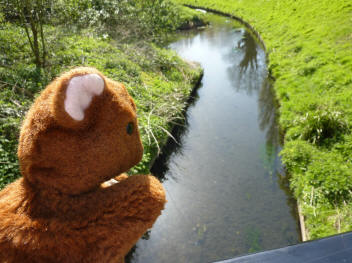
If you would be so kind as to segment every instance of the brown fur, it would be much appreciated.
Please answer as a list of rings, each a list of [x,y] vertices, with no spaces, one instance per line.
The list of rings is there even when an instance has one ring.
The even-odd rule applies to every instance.
[[[101,183],[121,174],[139,162],[142,156],[143,150],[138,131],[135,104],[123,85],[105,77],[93,68],[77,68],[66,73],[52,82],[41,94],[30,109],[22,126],[18,151],[21,170],[23,177],[6,187],[0,194],[0,262],[123,262],[123,257],[159,216],[165,202],[165,194],[162,186],[158,180],[148,175],[138,175],[127,177],[123,174],[116,178],[120,182],[109,186]],[[92,73],[100,74],[105,83],[103,94],[94,97],[90,105],[85,111],[85,118],[81,121],[73,120],[63,108],[67,85],[72,77]],[[130,121],[135,125],[132,135],[127,134],[126,127]]]

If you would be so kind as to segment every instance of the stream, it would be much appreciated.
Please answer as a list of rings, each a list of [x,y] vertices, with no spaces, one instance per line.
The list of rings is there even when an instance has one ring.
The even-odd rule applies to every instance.
[[[157,159],[152,169],[153,174],[161,180],[165,188],[168,201],[164,210],[150,231],[141,239],[130,253],[126,261],[135,263],[182,262],[214,262],[253,252],[286,246],[299,242],[300,236],[295,202],[288,190],[286,177],[279,155],[280,149],[280,136],[277,124],[277,108],[267,70],[265,52],[254,36],[239,23],[227,18],[209,14],[210,26],[202,30],[180,32],[175,41],[168,46],[185,59],[199,62],[204,70],[204,76],[186,113],[185,127],[173,130],[178,142],[170,140],[162,155]]]

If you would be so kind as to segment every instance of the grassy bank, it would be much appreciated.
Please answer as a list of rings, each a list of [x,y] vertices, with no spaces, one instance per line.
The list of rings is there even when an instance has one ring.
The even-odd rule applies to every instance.
[[[56,6],[50,10],[50,17],[43,26],[47,54],[45,67],[37,67],[23,26],[16,20],[18,15],[8,10],[13,10],[11,4],[0,6],[0,172],[0,189],[20,176],[16,154],[20,123],[29,107],[40,91],[55,77],[73,67],[82,65],[95,67],[109,77],[125,84],[137,104],[140,130],[145,150],[142,162],[132,169],[132,173],[148,173],[152,161],[166,140],[173,125],[182,122],[182,111],[191,91],[201,74],[201,68],[182,61],[173,51],[162,49],[158,45],[165,35],[178,27],[191,24],[199,20],[198,16],[161,0],[155,1],[154,6],[144,6],[144,1],[98,1],[82,0],[78,1],[64,0],[76,6]],[[55,17],[55,8],[61,12],[63,8],[71,8],[66,12],[72,12],[66,17]],[[90,14],[86,19],[78,12],[82,8],[87,8],[85,15]],[[121,13],[115,18],[114,4],[119,6]],[[93,2],[107,5],[93,6]],[[157,18],[152,17],[156,12]]]
[[[308,238],[313,239],[336,233],[352,230],[352,136],[351,132],[352,120],[352,4],[350,0],[331,1],[327,0],[275,0],[271,1],[263,0],[230,1],[210,0],[179,0],[175,2],[214,9],[240,17],[254,27],[266,44],[269,62],[268,68],[275,81],[274,86],[279,103],[280,125],[285,135],[284,149],[281,154],[290,176],[290,186],[301,206],[308,232]]]

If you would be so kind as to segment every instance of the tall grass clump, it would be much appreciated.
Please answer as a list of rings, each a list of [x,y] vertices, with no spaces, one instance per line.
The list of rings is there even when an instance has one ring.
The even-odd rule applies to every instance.
[[[304,116],[300,116],[295,119],[292,124],[293,128],[289,130],[290,132],[286,135],[286,140],[302,139],[316,145],[329,144],[338,141],[341,135],[348,131],[347,123],[342,112],[337,110],[332,110],[329,108],[324,107],[314,111],[307,112]]]

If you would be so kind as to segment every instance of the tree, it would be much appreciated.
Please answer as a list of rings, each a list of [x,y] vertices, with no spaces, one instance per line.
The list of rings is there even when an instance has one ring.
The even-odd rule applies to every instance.
[[[52,4],[52,0],[4,0],[5,3],[3,7],[4,12],[6,15],[7,20],[12,20],[18,22],[20,26],[24,28],[34,59],[35,63],[38,68],[45,68],[47,59],[47,53],[45,41],[45,36],[43,28],[45,21],[50,14]]]

